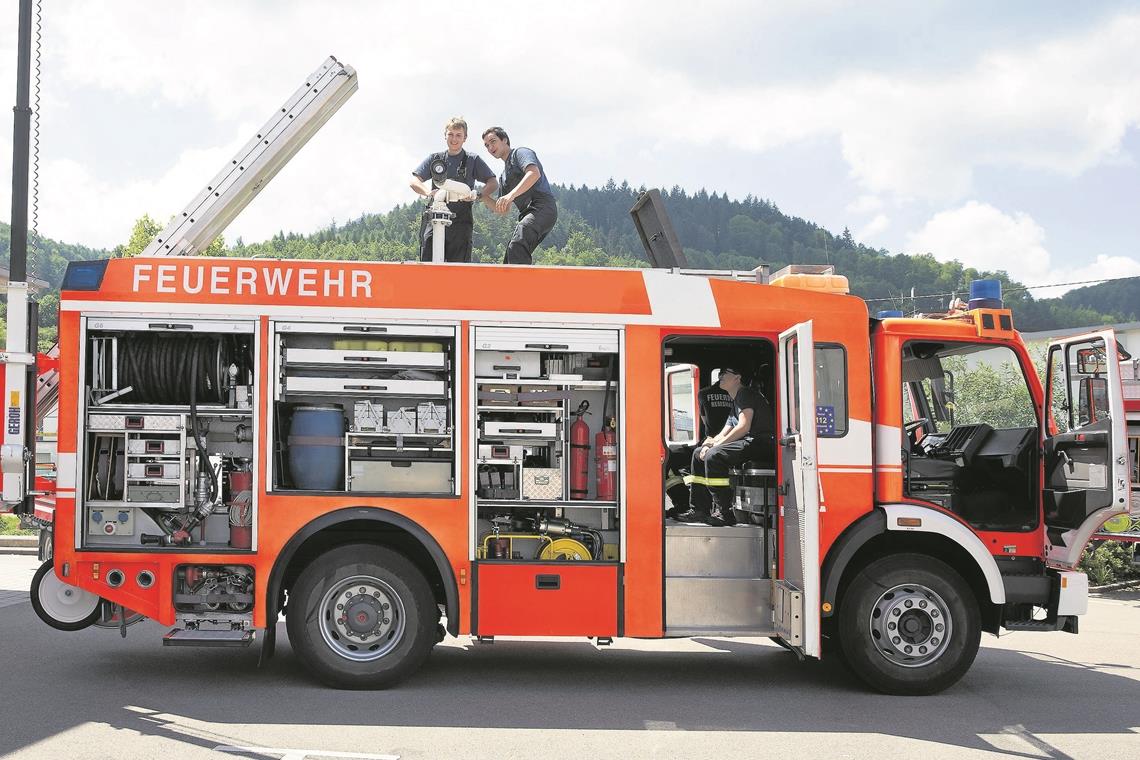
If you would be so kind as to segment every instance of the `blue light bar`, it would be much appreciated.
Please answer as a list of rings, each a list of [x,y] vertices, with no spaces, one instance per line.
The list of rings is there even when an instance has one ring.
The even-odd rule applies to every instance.
[[[995,279],[972,281],[970,287],[970,295],[968,306],[971,310],[981,308],[999,309],[1004,308],[1000,281]]]

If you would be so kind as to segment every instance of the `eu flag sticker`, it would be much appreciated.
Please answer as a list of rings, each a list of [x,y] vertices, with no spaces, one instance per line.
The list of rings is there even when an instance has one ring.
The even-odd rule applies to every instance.
[[[816,418],[817,436],[835,436],[835,408],[831,405],[816,405]]]

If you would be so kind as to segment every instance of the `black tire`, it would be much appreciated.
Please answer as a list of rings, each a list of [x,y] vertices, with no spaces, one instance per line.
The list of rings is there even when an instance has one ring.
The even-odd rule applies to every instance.
[[[326,685],[343,689],[383,689],[394,685],[419,669],[436,643],[438,610],[428,583],[421,572],[403,555],[384,547],[367,544],[349,544],[329,550],[305,568],[290,591],[286,620],[290,643],[307,669]],[[337,619],[333,613],[344,613]]]
[[[940,560],[917,554],[904,554],[876,560],[859,572],[846,591],[838,611],[840,641],[848,666],[865,683],[884,693],[898,695],[926,695],[940,692],[958,681],[973,663],[979,647],[981,630],[978,604],[969,586],[957,572]]]
[[[72,632],[82,630],[94,624],[100,617],[102,604],[99,598],[90,593],[64,583],[54,575],[53,560],[47,559],[34,574],[30,589],[30,598],[34,611],[41,620],[50,626],[59,630]],[[64,597],[54,596],[58,593],[65,593],[72,588],[77,595],[74,601]],[[86,607],[93,603],[94,608],[88,613]]]

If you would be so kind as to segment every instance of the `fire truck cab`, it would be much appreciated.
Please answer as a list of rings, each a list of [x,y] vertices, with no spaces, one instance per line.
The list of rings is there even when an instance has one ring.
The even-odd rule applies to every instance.
[[[771,636],[806,657],[841,656],[873,688],[900,694],[932,693],[955,683],[973,663],[983,630],[1075,630],[1086,605],[1086,577],[1074,569],[1086,540],[1105,519],[1127,511],[1128,478],[1119,369],[1105,358],[1115,341],[1110,331],[1068,340],[1050,348],[1044,389],[1006,309],[992,297],[939,316],[874,318],[835,274],[793,270],[776,277],[674,271],[179,257],[72,263],[63,284],[60,319],[59,456],[53,558],[36,577],[32,599],[46,623],[71,631],[128,611],[171,625],[167,645],[246,645],[261,631],[263,655],[271,654],[280,611],[298,658],[325,684],[353,688],[387,687],[412,673],[447,631],[453,635],[614,637]],[[744,462],[732,476],[737,526],[686,525],[665,518],[667,461],[699,439],[697,392],[728,364],[748,367],[752,387],[771,401],[778,446],[775,463]]]

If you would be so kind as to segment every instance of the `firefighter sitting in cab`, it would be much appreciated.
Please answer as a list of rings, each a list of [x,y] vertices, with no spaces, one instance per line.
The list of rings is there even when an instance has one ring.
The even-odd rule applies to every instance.
[[[731,468],[749,461],[758,462],[764,467],[771,467],[774,462],[774,437],[773,412],[767,400],[759,391],[744,384],[744,371],[732,366],[721,368],[719,386],[733,399],[732,409],[721,431],[715,435],[707,438],[694,451],[691,463],[691,475],[686,479],[690,486],[690,509],[675,519],[684,522],[702,522],[714,526],[735,526],[736,520],[732,510],[733,496],[729,477]]]

